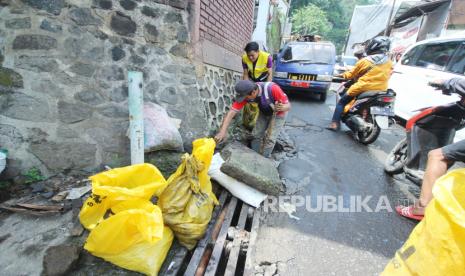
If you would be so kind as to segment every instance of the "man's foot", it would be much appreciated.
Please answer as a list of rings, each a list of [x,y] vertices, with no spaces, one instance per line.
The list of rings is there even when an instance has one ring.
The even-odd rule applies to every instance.
[[[423,219],[424,215],[424,207],[413,205],[408,206],[404,206],[400,205],[401,206],[396,206],[395,208],[398,214],[404,217],[415,220],[420,221]]]
[[[340,129],[340,125],[336,122],[332,122],[328,127],[325,128],[332,131],[338,131]]]

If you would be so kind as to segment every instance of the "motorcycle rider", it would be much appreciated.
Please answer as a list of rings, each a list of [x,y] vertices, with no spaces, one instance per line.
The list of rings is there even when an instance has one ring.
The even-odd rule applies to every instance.
[[[425,209],[429,203],[433,198],[432,190],[437,179],[446,174],[449,167],[453,165],[454,162],[458,161],[465,162],[465,140],[461,140],[461,141],[433,150],[428,153],[427,165],[422,183],[420,197],[418,201],[416,201],[414,205],[406,206],[396,206],[396,210],[399,215],[416,220],[421,220],[424,215]],[[465,96],[465,79],[459,78],[453,78],[449,80],[437,80],[431,83],[431,85],[443,89],[443,91],[451,91]]]
[[[353,69],[339,76],[345,79],[349,79],[354,81],[353,85],[351,85],[346,94],[341,97],[337,104],[333,115],[331,124],[326,128],[330,130],[339,130],[341,117],[345,106],[353,100],[358,95],[368,91],[386,91],[388,87],[388,82],[392,69],[392,63],[387,54],[390,47],[390,40],[388,37],[380,36],[370,40],[365,47],[365,51],[368,56],[358,61]]]

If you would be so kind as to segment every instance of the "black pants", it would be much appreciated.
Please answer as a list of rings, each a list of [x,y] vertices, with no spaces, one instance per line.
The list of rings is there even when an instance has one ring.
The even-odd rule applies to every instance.
[[[254,82],[266,82],[269,75],[268,73],[263,73],[257,78],[253,77],[249,71],[249,76],[250,80],[252,80]]]

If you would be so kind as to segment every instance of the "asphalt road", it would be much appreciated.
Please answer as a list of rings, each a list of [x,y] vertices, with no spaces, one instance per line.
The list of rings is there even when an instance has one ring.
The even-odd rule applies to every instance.
[[[396,181],[383,173],[383,163],[387,154],[404,135],[403,129],[397,126],[392,129],[383,131],[379,138],[374,144],[367,146],[359,144],[343,129],[339,132],[332,132],[323,128],[329,123],[335,103],[335,95],[330,92],[325,104],[313,99],[291,96],[292,109],[287,119],[286,130],[295,142],[298,150],[297,158],[282,162],[279,168],[281,176],[285,178],[287,193],[294,196],[295,218],[291,218],[286,212],[273,212],[272,208],[268,208],[259,231],[255,255],[256,271],[258,275],[323,275],[378,275],[407,238],[416,223],[400,217],[394,212],[389,212],[388,204],[392,209],[400,203],[404,203],[406,196],[402,187],[402,181]],[[299,198],[310,196],[310,209],[300,204]],[[330,200],[335,198],[340,206],[333,210]],[[372,213],[360,204],[364,199]],[[380,208],[379,212],[374,212],[378,203]],[[290,202],[291,199],[284,198],[282,202]],[[322,203],[318,206],[319,197]],[[328,203],[325,208],[324,202]]]

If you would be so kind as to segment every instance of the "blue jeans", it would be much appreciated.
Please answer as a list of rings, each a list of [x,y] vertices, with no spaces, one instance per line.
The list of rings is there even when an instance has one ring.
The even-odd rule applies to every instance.
[[[344,94],[338,102],[335,109],[332,119],[332,122],[338,123],[339,125],[341,118],[342,114],[344,110],[344,107],[355,97],[349,96],[346,94]]]

